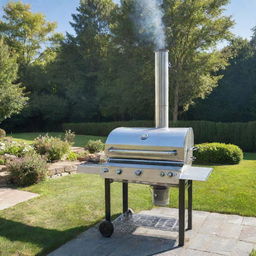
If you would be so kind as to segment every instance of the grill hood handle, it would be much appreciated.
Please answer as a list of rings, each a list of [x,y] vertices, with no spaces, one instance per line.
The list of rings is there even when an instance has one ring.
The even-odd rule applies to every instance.
[[[114,153],[122,155],[132,155],[130,154],[135,155],[133,154],[140,155],[171,155],[169,156],[177,155],[177,151],[176,150],[166,151],[148,150],[141,150],[127,149],[123,149],[112,148],[108,149],[109,153]]]

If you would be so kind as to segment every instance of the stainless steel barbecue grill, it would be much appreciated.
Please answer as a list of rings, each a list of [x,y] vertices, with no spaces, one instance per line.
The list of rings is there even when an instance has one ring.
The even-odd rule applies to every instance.
[[[156,128],[118,128],[112,131],[109,135],[106,142],[105,152],[107,159],[106,163],[102,164],[83,164],[79,166],[78,171],[84,173],[93,173],[100,174],[105,180],[105,197],[106,219],[100,226],[100,231],[103,236],[110,237],[114,230],[111,222],[110,201],[110,184],[114,181],[123,182],[123,214],[129,215],[128,204],[128,183],[137,183],[151,185],[153,186],[153,198],[156,205],[164,206],[168,204],[169,187],[179,187],[179,245],[184,246],[185,220],[185,190],[188,189],[188,229],[192,229],[192,180],[206,181],[212,170],[211,168],[192,167],[194,146],[194,137],[192,128],[169,128],[168,122],[169,118],[168,85],[169,78],[168,73],[169,68],[168,55],[168,51],[164,50],[160,50],[155,53],[155,118]]]
[[[108,158],[108,162],[101,167],[100,173],[102,177],[121,181],[126,180],[130,182],[142,183],[154,185],[161,185],[178,184],[182,171],[185,166],[191,165],[193,152],[193,132],[191,128],[118,128],[111,132],[107,139],[105,152]]]

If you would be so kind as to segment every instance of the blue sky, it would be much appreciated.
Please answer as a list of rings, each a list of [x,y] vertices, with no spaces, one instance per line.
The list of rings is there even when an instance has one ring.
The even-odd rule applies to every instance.
[[[40,12],[44,13],[49,21],[57,21],[58,25],[58,31],[65,33],[65,31],[73,32],[69,23],[72,19],[71,18],[71,14],[76,12],[76,8],[79,4],[79,0],[23,0],[23,2],[31,4],[32,11],[36,12]],[[251,35],[251,28],[256,26],[256,0],[231,0],[231,2],[227,8],[226,15],[232,15],[234,20],[237,22],[233,29],[234,33],[242,37],[250,39]],[[9,0],[0,0],[0,5],[1,9]],[[117,2],[119,0],[114,0]]]

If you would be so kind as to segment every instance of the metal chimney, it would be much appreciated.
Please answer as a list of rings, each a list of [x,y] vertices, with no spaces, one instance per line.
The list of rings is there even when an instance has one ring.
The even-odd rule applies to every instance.
[[[169,128],[169,69],[168,50],[162,49],[164,50],[159,50],[155,52],[155,128]],[[153,186],[153,201],[154,205],[159,206],[167,206],[169,203],[169,187],[163,186]]]
[[[159,50],[155,52],[155,124],[156,128],[168,128],[169,126],[169,69],[168,50]]]

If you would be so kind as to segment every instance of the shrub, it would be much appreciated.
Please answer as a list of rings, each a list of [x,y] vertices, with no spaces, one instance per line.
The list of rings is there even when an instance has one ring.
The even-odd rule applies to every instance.
[[[78,159],[79,155],[77,153],[70,151],[66,158],[66,160],[71,161],[76,161]]]
[[[27,186],[38,183],[46,178],[47,170],[47,164],[44,158],[36,153],[31,153],[33,154],[28,154],[23,157],[24,158],[19,158],[18,160],[12,161],[8,163],[7,164],[8,171],[10,171],[10,179],[12,183],[18,186]]]
[[[204,164],[238,164],[243,158],[243,153],[241,149],[238,146],[230,144],[218,143],[203,143],[205,144],[200,144],[195,146],[199,149],[194,152],[194,157],[195,155],[196,159],[195,163]]]
[[[4,138],[6,135],[6,134],[5,130],[1,129],[0,130],[0,138]]]
[[[75,133],[70,130],[66,130],[65,133],[64,137],[64,141],[66,141],[71,145],[73,145],[75,140]]]
[[[89,140],[86,146],[85,145],[85,149],[89,151],[90,153],[94,153],[99,152],[104,150],[105,146],[105,144],[100,140]]]
[[[25,155],[27,153],[31,151],[33,151],[33,147],[25,143],[21,142],[14,141],[10,138],[4,138],[0,143],[0,155],[8,154],[18,156],[16,157],[21,157]]]
[[[76,153],[78,154],[77,159],[77,160],[82,161],[87,161],[88,159],[88,155],[89,155],[91,154],[87,151],[82,152]]]
[[[67,141],[63,141],[59,138],[53,137],[47,135],[45,136],[39,136],[39,137],[35,139],[34,147],[36,152],[41,155],[45,155],[49,162],[52,162],[57,160],[61,160],[64,156],[70,152],[70,146],[68,142]]]

